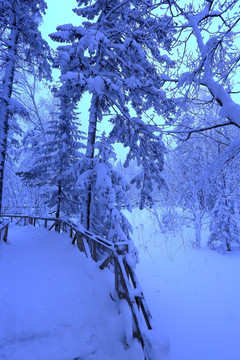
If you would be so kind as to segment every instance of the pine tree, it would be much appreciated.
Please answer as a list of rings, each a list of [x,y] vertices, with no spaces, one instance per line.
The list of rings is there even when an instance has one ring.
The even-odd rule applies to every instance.
[[[208,245],[211,249],[223,251],[232,251],[232,244],[240,244],[240,228],[238,224],[239,222],[239,211],[237,199],[236,194],[234,194],[234,190],[237,188],[234,173],[235,172],[229,171],[229,174],[225,171],[223,169],[218,177],[217,187],[217,198],[213,208],[211,212],[210,235],[208,241]]]
[[[81,125],[78,121],[78,117],[75,106],[74,104],[70,102],[66,95],[58,93],[60,103],[59,108],[58,120],[51,123],[48,133],[50,140],[47,144],[47,155],[44,160],[48,162],[48,179],[51,185],[55,187],[56,190],[52,192],[49,202],[49,206],[56,207],[56,217],[60,217],[61,210],[64,214],[71,215],[79,211],[78,198],[75,189],[75,184],[76,180],[75,176],[74,167],[82,156],[80,150],[85,147],[83,144],[83,134],[79,129]]]
[[[67,215],[71,215],[79,211],[78,200],[75,189],[75,178],[74,165],[78,162],[81,157],[80,149],[85,146],[82,143],[82,134],[79,128],[80,125],[77,120],[77,115],[75,107],[73,103],[68,102],[66,96],[59,94],[58,105],[55,105],[56,111],[50,114],[50,120],[45,129],[45,138],[43,142],[33,146],[32,142],[35,137],[30,139],[31,147],[33,151],[32,156],[33,160],[28,165],[26,170],[21,173],[24,182],[32,187],[46,188],[45,199],[50,212],[54,209],[56,217],[60,217],[61,213]]]
[[[92,190],[92,194],[93,200],[91,204],[92,208],[90,222],[91,220],[91,228],[97,233],[104,234],[105,237],[114,242],[123,240],[128,241],[130,240],[130,236],[129,232],[132,232],[132,228],[127,219],[122,212],[122,208],[131,211],[131,207],[130,202],[126,194],[126,188],[127,184],[119,172],[117,172],[113,165],[113,161],[116,161],[116,156],[112,146],[104,133],[103,133],[100,139],[96,142],[95,147],[98,151],[94,161],[93,173],[95,177],[94,186]]]
[[[85,157],[85,167],[81,167],[82,173],[81,178],[83,182],[92,171],[96,155],[96,136],[99,123],[103,121],[103,115],[112,110],[117,114],[111,121],[114,127],[110,137],[112,142],[120,141],[126,146],[130,146],[130,151],[128,159],[137,157],[139,164],[143,168],[142,177],[138,182],[142,188],[142,208],[146,199],[152,199],[151,193],[154,180],[161,186],[162,180],[159,176],[163,165],[163,146],[156,133],[158,129],[146,124],[142,119],[143,114],[151,109],[159,115],[167,114],[169,117],[174,111],[174,104],[168,100],[162,87],[164,74],[173,63],[165,54],[170,49],[174,30],[171,18],[164,16],[155,17],[154,12],[154,1],[122,1],[118,0],[113,2],[99,0],[87,1],[77,1],[79,8],[74,10],[76,14],[87,19],[82,26],[64,25],[57,27],[57,32],[50,35],[53,40],[68,44],[59,46],[56,67],[60,68],[62,85],[74,101],[80,101],[84,93],[88,92],[91,96],[91,103],[89,111],[87,147]],[[94,182],[89,182],[83,214],[83,224],[87,229],[91,229],[91,216],[93,197]],[[132,118],[130,109],[137,115]],[[164,54],[159,50],[160,46],[163,50]],[[155,62],[159,64],[157,70]]]
[[[208,245],[211,249],[223,251],[232,251],[232,244],[240,244],[240,229],[238,225],[239,214],[237,209],[234,205],[234,202],[228,199],[226,195],[220,197],[216,203],[211,215],[211,222],[210,231],[211,231],[208,242]]]
[[[13,98],[14,83],[16,71],[19,67],[27,68],[35,71],[39,77],[45,76],[49,78],[50,74],[50,68],[48,60],[50,59],[50,51],[48,45],[42,38],[38,28],[43,15],[46,9],[46,4],[44,0],[39,0],[33,1],[27,0],[23,1],[15,0],[0,0],[0,44],[1,52],[0,63],[1,67],[0,94],[0,212],[1,212],[3,188],[4,169],[6,156],[9,125],[9,120],[12,114],[16,113],[23,114],[25,110]]]

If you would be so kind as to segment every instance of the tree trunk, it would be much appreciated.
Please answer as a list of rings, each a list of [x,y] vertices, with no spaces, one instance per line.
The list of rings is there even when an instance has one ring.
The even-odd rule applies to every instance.
[[[92,98],[90,110],[89,124],[88,131],[88,137],[86,153],[86,158],[89,159],[89,169],[92,169],[93,167],[94,150],[96,149],[94,147],[96,140],[97,123],[98,117],[98,106],[99,100],[97,96],[93,94]],[[88,230],[90,230],[91,226],[91,210],[92,190],[91,179],[90,179],[86,196],[85,203],[85,207],[83,217],[83,223],[84,227]]]
[[[19,34],[17,27],[15,22],[12,27],[11,33],[10,33],[8,41],[9,44],[7,53],[5,69],[4,75],[2,79],[2,92],[0,98],[0,214],[2,210],[3,193],[3,189],[4,171],[6,155],[7,147],[7,141],[9,125],[9,112],[8,108],[10,99],[11,99],[13,86],[15,67],[16,63],[17,49]]]
[[[60,216],[61,204],[61,200],[62,190],[61,183],[59,183],[58,186],[58,199],[56,213],[56,218],[59,218]]]
[[[58,220],[60,217],[61,203],[61,199],[62,189],[61,182],[59,182],[58,185],[58,198],[57,202],[56,217]],[[55,226],[55,231],[61,232],[60,231],[60,222],[58,221]]]
[[[194,222],[195,232],[196,244],[199,249],[201,246],[201,229],[202,223],[201,225],[202,217],[199,211],[197,210],[194,216],[195,217]]]

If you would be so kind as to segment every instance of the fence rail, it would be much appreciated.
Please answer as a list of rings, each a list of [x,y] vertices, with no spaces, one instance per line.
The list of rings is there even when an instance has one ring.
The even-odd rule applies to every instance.
[[[0,214],[1,219],[8,219],[18,225],[22,224],[24,225],[43,226],[49,230],[54,230],[60,232],[67,232],[72,240],[72,244],[74,244],[91,259],[98,263],[101,270],[108,266],[114,272],[115,284],[115,292],[119,301],[125,299],[129,306],[132,314],[133,332],[133,336],[138,338],[142,346],[145,358],[145,360],[151,360],[151,350],[152,346],[147,333],[152,329],[151,322],[152,318],[138,280],[135,271],[128,253],[128,244],[124,242],[113,243],[82,228],[78,228],[74,223],[60,219],[54,218],[49,218],[16,214]],[[7,241],[8,223],[0,229],[0,237],[3,233],[3,240]]]

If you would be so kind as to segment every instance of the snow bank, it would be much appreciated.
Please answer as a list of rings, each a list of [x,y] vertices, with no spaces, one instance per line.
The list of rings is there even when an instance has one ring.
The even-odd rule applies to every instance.
[[[134,236],[135,244],[139,246],[140,254],[140,263],[137,267],[137,273],[153,318],[155,331],[158,335],[158,343],[166,335],[169,339],[171,360],[210,360],[214,359],[223,360],[238,360],[240,352],[239,332],[240,314],[240,289],[239,285],[240,271],[239,263],[240,259],[240,251],[237,247],[231,252],[224,255],[211,250],[205,246],[198,250],[193,248],[191,243],[195,229],[186,227],[177,233],[169,232],[164,234],[160,231],[155,217],[145,210],[141,212],[135,208],[132,215],[135,229]],[[206,230],[202,234],[203,239],[207,240],[208,234]]]
[[[114,360],[142,360],[143,357],[141,347],[135,339],[129,348],[126,347],[124,331],[124,322],[117,308],[116,303],[111,300],[110,294],[113,290],[113,274],[106,270],[102,271],[75,247],[71,245],[70,238],[65,234],[50,232],[43,228],[30,227],[11,227],[9,233],[9,242],[0,245],[0,345],[0,360],[28,360],[32,359],[47,360],[68,360],[76,358],[87,360],[93,359]]]

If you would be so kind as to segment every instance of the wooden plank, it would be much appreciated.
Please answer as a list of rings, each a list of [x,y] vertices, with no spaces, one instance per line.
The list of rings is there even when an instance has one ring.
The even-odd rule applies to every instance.
[[[115,290],[119,298],[120,292],[120,288],[119,284],[120,286],[119,277],[119,266],[118,261],[116,256],[114,256],[114,267],[115,283]]]
[[[84,236],[82,239],[84,244],[86,256],[89,258],[91,258],[91,252],[90,251],[88,242],[86,238]]]
[[[72,242],[73,246],[76,242],[77,238],[77,234],[76,232],[73,238]]]
[[[82,236],[88,240],[93,241],[103,246],[105,250],[106,249],[109,249],[107,250],[113,251],[114,247],[114,244],[113,243],[109,243],[98,238],[89,236],[90,235],[85,234],[85,232],[82,232],[78,230],[82,235]]]
[[[50,227],[48,230],[51,231],[56,224],[56,220]]]
[[[22,218],[22,216],[16,223],[15,225],[17,225],[21,222]]]
[[[81,233],[87,238],[89,238],[93,239],[93,240],[98,242],[104,244],[104,245],[112,248],[113,244],[112,242],[108,241],[108,240],[95,235],[96,234],[94,234],[90,232],[85,230],[85,231]]]
[[[59,234],[61,231],[61,222],[62,221],[58,220],[56,221],[57,225],[55,229]]]
[[[67,232],[67,223],[63,221],[62,224],[62,228],[64,232]]]
[[[95,241],[93,241],[92,246],[92,258],[96,263],[97,261],[97,245]]]
[[[2,239],[5,242],[7,242],[8,232],[9,222],[6,223],[1,225],[0,228],[0,243],[1,241]]]
[[[128,302],[131,309],[136,330],[135,336],[139,339],[143,348],[146,360],[151,360],[150,355],[149,357],[148,349],[152,346],[149,339],[147,337],[144,330],[142,330],[142,323],[138,307],[136,303],[135,298],[132,294],[131,288],[129,288],[129,282],[127,274],[125,270],[122,258],[119,257],[117,260],[118,260],[119,268],[122,278],[122,279],[127,290],[127,296],[126,298]]]
[[[5,227],[5,233],[4,231],[3,241],[7,242],[8,235],[9,223],[7,223]]]
[[[76,233],[77,239],[77,245],[80,251],[85,253],[86,255],[86,252],[83,241],[82,235],[78,232]]]
[[[113,255],[108,256],[105,260],[104,260],[100,266],[99,266],[102,271],[111,261],[113,257]]]
[[[136,329],[136,333],[135,335],[139,340],[141,343],[142,347],[144,347],[144,341],[141,329],[141,320],[139,314],[140,316],[138,309],[135,299],[132,295],[131,289],[129,287],[127,275],[125,271],[124,272],[124,267],[120,259],[119,260],[119,269],[122,277],[123,283],[124,281],[124,286],[126,289],[127,294],[126,298],[128,302],[131,309],[132,314]]]
[[[142,311],[145,321],[148,327],[148,329],[152,329],[151,321],[152,317],[152,316],[148,307],[142,290],[141,289],[139,282],[137,278],[136,274],[132,268],[127,262],[125,258],[123,261],[123,262],[125,269],[131,280],[135,290],[136,288],[140,295],[139,296],[135,296],[138,307],[140,307]]]
[[[123,282],[123,277],[121,271],[118,259],[118,258],[115,254],[114,259],[114,263],[115,281],[115,289],[119,298],[119,299],[126,298],[127,298],[128,294],[128,290],[126,286],[124,280]]]
[[[127,278],[124,276],[126,275],[122,270],[121,264],[120,267],[119,267],[122,278],[125,284],[126,290],[127,288],[126,294],[127,294],[125,298],[127,300],[131,310],[135,326],[136,330],[135,337],[137,337],[140,341],[143,347],[144,345],[141,328],[141,321],[140,316],[137,305],[134,298],[129,290],[127,282]]]

